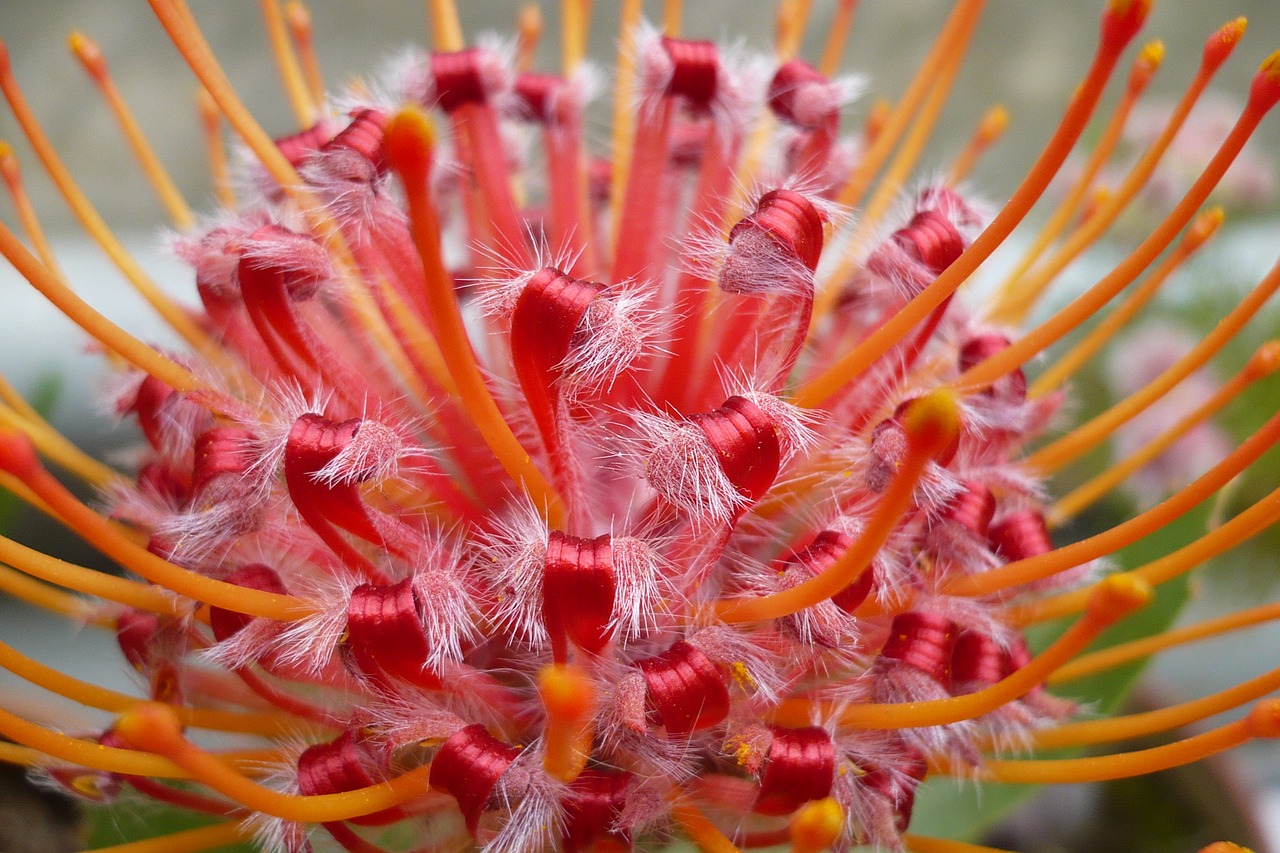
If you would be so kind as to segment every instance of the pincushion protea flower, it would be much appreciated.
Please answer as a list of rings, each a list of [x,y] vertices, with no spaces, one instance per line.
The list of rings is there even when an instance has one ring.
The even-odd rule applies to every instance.
[[[49,146],[5,59],[0,86],[27,141],[84,224],[191,350],[166,353],[133,337],[74,295],[29,211],[12,150],[1,159],[33,255],[6,225],[0,249],[21,274],[124,366],[118,409],[136,418],[147,447],[131,475],[87,458],[11,392],[3,394],[2,484],[95,546],[132,576],[102,575],[0,538],[0,580],[8,592],[113,633],[148,691],[144,700],[76,680],[2,644],[0,664],[32,682],[120,716],[107,731],[64,733],[0,710],[0,759],[33,766],[48,783],[100,802],[145,797],[223,818],[210,826],[113,850],[200,850],[251,836],[265,849],[623,849],[685,836],[708,852],[788,844],[797,852],[868,845],[929,852],[986,849],[908,832],[917,785],[929,775],[1000,781],[1086,781],[1152,772],[1280,732],[1276,670],[1221,694],[1141,715],[1070,723],[1076,704],[1045,689],[1179,643],[1271,617],[1259,611],[1082,655],[1098,635],[1148,602],[1153,589],[1265,529],[1279,516],[1275,492],[1189,544],[1130,572],[1108,571],[1107,556],[1160,530],[1221,489],[1280,438],[1278,415],[1196,479],[1141,514],[1082,541],[1054,546],[1053,531],[1280,364],[1277,345],[1265,344],[1234,381],[1135,453],[1068,495],[1051,499],[1050,478],[1152,404],[1229,342],[1280,285],[1280,266],[1172,367],[1099,416],[1047,440],[1067,382],[1219,226],[1222,212],[1202,206],[1280,92],[1280,55],[1262,62],[1238,121],[1184,197],[1135,249],[1095,285],[1027,332],[1016,329],[1067,264],[1100,238],[1154,171],[1188,111],[1245,31],[1242,18],[1212,33],[1181,105],[1111,195],[1086,206],[1093,180],[1163,56],[1158,42],[1138,50],[1118,105],[1080,178],[1007,280],[982,299],[960,289],[1024,219],[1075,145],[1150,8],[1145,0],[1110,0],[1094,59],[1035,166],[993,217],[961,181],[1005,123],[995,109],[942,177],[905,188],[961,63],[983,3],[959,0],[900,101],[850,124],[854,82],[832,77],[855,3],[842,2],[818,67],[796,55],[809,4],[783,3],[774,55],[746,61],[679,33],[679,3],[668,3],[664,35],[641,24],[639,2],[624,3],[610,159],[597,159],[583,128],[595,76],[584,63],[587,3],[566,1],[562,73],[529,70],[540,18],[523,14],[515,56],[466,44],[448,0],[430,2],[437,49],[400,63],[388,79],[326,99],[303,6],[262,5],[301,131],[273,141],[243,109],[182,0],[151,0],[154,12],[201,83],[221,212],[197,223],[148,150],[92,41],[74,35],[71,47],[106,93],[179,230],[174,249],[192,268],[199,310],[171,303],[106,229]],[[1157,733],[1246,706],[1239,720],[1150,750],[1062,760],[1007,756]],[[229,184],[219,129],[225,119],[245,147],[241,186]],[[46,460],[101,490],[102,508],[84,505],[45,469]],[[1102,323],[1046,368],[1032,360],[1098,313]],[[1060,617],[1070,626],[1035,654],[1024,630]],[[208,744],[208,730],[257,738],[229,752]]]

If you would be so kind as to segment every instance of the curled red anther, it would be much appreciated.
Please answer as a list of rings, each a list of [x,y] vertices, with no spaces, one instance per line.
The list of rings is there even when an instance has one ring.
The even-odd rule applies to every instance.
[[[958,357],[958,367],[961,372],[966,371],[1011,345],[1009,339],[1001,334],[988,333],[974,336],[961,344]],[[1018,401],[1025,399],[1027,386],[1025,375],[1021,369],[1017,369],[981,391],[989,396]]]
[[[175,391],[160,380],[150,375],[145,375],[137,388],[132,400],[121,406],[121,414],[131,410],[137,415],[139,425],[147,441],[153,448],[160,449],[162,442],[165,410],[175,401]]]
[[[648,704],[669,735],[686,736],[695,731],[716,725],[727,716],[729,709],[729,694],[721,671],[702,651],[684,641],[677,641],[671,648],[659,655],[637,661],[646,683]]]
[[[886,641],[880,653],[881,659],[895,661],[923,672],[945,687],[950,687],[952,679],[951,663],[958,629],[954,622],[938,614],[914,611],[899,614],[894,619]]]
[[[345,650],[351,663],[362,673],[376,681],[389,675],[428,689],[438,689],[441,685],[440,678],[426,665],[430,650],[422,619],[422,604],[409,577],[393,585],[362,584],[353,590],[348,606]]]
[[[670,64],[670,76],[666,88],[666,94],[683,97],[692,108],[703,110],[708,109],[718,93],[719,83],[719,56],[717,46],[711,41],[678,39],[663,37],[660,43]]]
[[[922,210],[916,214],[906,226],[893,233],[891,239],[909,255],[935,275],[941,273],[962,254],[966,246],[965,240],[950,219],[935,210]]]
[[[1032,510],[1020,510],[1009,514],[991,526],[988,538],[990,547],[1007,561],[1011,562],[1041,555],[1054,549],[1044,516],[1039,512]]]
[[[767,94],[769,107],[782,119],[805,130],[817,130],[827,128],[838,119],[839,102],[833,94],[830,80],[803,60],[794,59],[779,67],[770,83]]]
[[[138,671],[143,671],[149,667],[156,649],[156,640],[160,630],[160,619],[156,614],[132,609],[121,612],[117,618],[116,629],[116,639],[122,653],[130,665]]]
[[[288,590],[280,576],[273,568],[261,563],[250,563],[237,568],[225,578],[225,582],[250,589],[288,595]],[[212,606],[209,613],[209,624],[215,639],[220,642],[224,641],[240,631],[252,621],[254,617],[220,607]]]
[[[783,258],[800,263],[810,271],[815,270],[820,258],[824,241],[822,212],[807,198],[798,192],[785,189],[776,189],[763,194],[752,212],[734,225],[729,236],[731,251],[720,279],[720,287],[730,293],[759,292],[777,288],[778,282],[757,281],[748,268],[750,257],[738,258],[736,254],[759,255],[759,243],[750,239],[753,235],[764,236]]]
[[[710,412],[693,414],[687,419],[700,429],[718,458],[722,471],[739,494],[749,502],[759,501],[772,485],[780,469],[782,452],[777,429],[772,421],[759,406],[745,397],[734,396],[727,399],[722,406]]]
[[[382,149],[383,137],[389,116],[385,111],[369,108],[353,111],[350,123],[322,146],[323,151],[345,150],[353,152],[371,164],[379,175],[384,174],[388,169]]]
[[[237,266],[237,277],[246,305],[252,309],[256,303],[268,301],[281,291],[295,301],[303,301],[314,295],[320,283],[329,277],[330,268],[327,250],[310,236],[295,232],[278,225],[267,225],[253,231],[244,242],[244,248]]]
[[[189,499],[191,490],[191,474],[185,465],[177,465],[168,459],[157,459],[142,466],[137,473],[137,485],[140,492],[147,492],[159,496],[177,505],[183,504]]]
[[[552,531],[548,538],[542,587],[544,624],[551,638],[556,660],[566,660],[566,638],[587,652],[598,653],[605,647],[613,633],[612,619],[616,589],[611,540],[609,533],[592,539],[569,536],[559,531]]]
[[[830,734],[822,727],[787,728],[775,726],[767,761],[760,776],[760,790],[752,810],[760,814],[781,816],[792,813],[806,802],[824,798],[830,794],[835,773],[835,750]]]
[[[909,826],[913,810],[916,788],[928,772],[928,761],[921,752],[900,739],[896,739],[895,749],[900,752],[892,763],[880,762],[868,766],[864,764],[863,768],[866,772],[859,778],[859,782],[868,789],[877,792],[892,804],[894,810],[895,824],[899,832],[905,832]]]
[[[348,730],[331,742],[312,745],[300,755],[297,765],[299,790],[303,795],[308,796],[347,792],[371,786],[383,781],[384,769],[367,747],[357,730]],[[350,820],[354,823],[371,826],[381,825],[404,818],[403,809],[394,808]]]
[[[249,431],[241,427],[220,426],[205,431],[196,438],[194,445],[194,460],[192,480],[192,491],[194,495],[219,500],[222,492],[237,490],[255,460],[254,449],[255,436]]]
[[[356,417],[338,423],[317,413],[306,413],[299,417],[292,427],[286,443],[285,458],[286,472],[291,469],[311,475],[321,470],[350,445],[359,431],[362,421]]]
[[[519,750],[492,737],[482,724],[473,724],[457,731],[442,744],[432,761],[429,782],[430,788],[447,792],[454,797],[465,820],[468,829],[474,836],[482,813],[498,805],[490,801],[501,776],[520,754]]]
[[[968,630],[962,632],[956,640],[952,655],[952,674],[955,685],[966,685],[972,690],[998,682],[1006,675],[1007,653],[995,640],[988,635],[978,631]]]
[[[564,821],[562,836],[562,848],[565,853],[574,853],[590,849],[599,838],[606,837],[615,840],[629,849],[630,841],[628,834],[614,829],[625,805],[633,774],[626,772],[607,772],[590,769],[583,772],[570,786],[562,802]]]
[[[853,537],[833,530],[823,530],[817,534],[809,545],[787,557],[785,563],[805,566],[815,575],[820,574],[836,562],[843,553],[855,543]],[[867,597],[873,588],[874,582],[874,572],[864,571],[859,578],[836,594],[831,599],[834,604],[846,613],[852,613]]]
[[[995,511],[996,502],[992,491],[980,482],[966,481],[961,484],[962,490],[949,500],[938,514],[942,521],[959,525],[981,540],[985,540],[988,534],[989,526]]]
[[[430,71],[434,84],[433,93],[436,105],[445,112],[450,113],[466,104],[486,102],[491,93],[502,86],[504,74],[499,61],[490,51],[475,46],[454,52],[441,52],[433,54],[430,59]]]
[[[314,152],[318,150],[334,136],[335,124],[328,119],[323,119],[310,127],[300,132],[276,139],[275,144],[291,165],[297,168]]]

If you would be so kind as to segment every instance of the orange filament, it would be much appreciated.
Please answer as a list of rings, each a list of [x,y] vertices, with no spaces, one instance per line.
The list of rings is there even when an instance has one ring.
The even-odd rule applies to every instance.
[[[78,623],[94,625],[98,627],[114,627],[114,619],[105,613],[103,608],[81,598],[64,592],[54,587],[38,581],[8,566],[0,564],[0,590],[8,595],[50,612],[64,616]]]
[[[1019,367],[1091,317],[1130,283],[1168,246],[1217,184],[1270,106],[1251,99],[1233,129],[1192,187],[1160,225],[1126,258],[1096,284],[1063,309],[1003,350],[964,372],[956,381],[958,388],[983,386]],[[1280,284],[1279,265],[1258,286],[1193,352],[1205,353],[1204,360],[1232,336]],[[1146,403],[1129,402],[1142,398],[1136,395],[1120,405],[1135,415]],[[1049,455],[1027,463],[1056,466]],[[1062,446],[1085,445],[1087,441],[1081,436]],[[1092,436],[1094,427],[1086,426],[1079,433]],[[1173,375],[1173,368],[1165,374]]]
[[[790,853],[818,853],[831,847],[842,833],[846,816],[845,811],[838,801],[831,796],[804,804],[790,821],[789,830],[791,841]]]
[[[1163,453],[1185,434],[1211,417],[1256,381],[1280,369],[1280,341],[1271,341],[1261,347],[1246,366],[1198,407],[1185,415],[1163,432],[1125,459],[1117,462],[1055,502],[1045,516],[1051,526],[1060,526],[1105,494],[1127,480],[1130,475]]]
[[[135,289],[170,326],[191,346],[214,363],[225,362],[226,356],[190,316],[167,296],[145,272],[110,229],[76,183],[51,144],[26,101],[8,62],[7,49],[0,43],[0,86],[13,114],[29,143],[60,193],[85,230],[103,250]],[[1,250],[30,282],[31,278],[7,247]],[[115,349],[111,342],[86,329],[110,349]],[[78,323],[84,324],[55,301],[56,305]],[[3,232],[6,239],[12,236],[6,227]],[[56,282],[57,278],[50,273],[47,277]],[[44,293],[44,288],[32,281]]]
[[[204,88],[200,88],[197,93],[198,105],[209,164],[211,184],[218,203],[229,209],[234,209],[236,205],[235,193],[230,177],[230,172],[221,130],[221,114],[216,103]]]
[[[552,664],[543,668],[538,676],[538,689],[546,714],[546,724],[543,736],[545,752],[543,762],[544,768],[549,775],[564,783],[570,783],[580,775],[591,753],[591,743],[594,732],[590,719],[595,707],[594,685],[589,675],[579,667],[572,664]]]
[[[417,107],[406,107],[396,114],[387,128],[384,144],[391,167],[400,175],[404,186],[414,242],[424,267],[427,296],[438,330],[442,354],[457,387],[462,405],[499,461],[516,482],[521,483],[536,508],[544,513],[553,529],[562,526],[565,513],[563,503],[511,431],[489,390],[472,348],[453,288],[452,280],[441,259],[439,228],[427,180],[433,144],[433,129],[429,118]]]
[[[633,138],[635,129],[634,100],[636,88],[638,37],[642,20],[643,0],[624,0],[621,12],[619,45],[616,63],[610,156],[612,165],[609,220],[615,229],[620,221],[622,200],[624,196],[630,165]]]
[[[1280,702],[1272,700],[1258,703],[1247,717],[1202,734],[1164,745],[1139,751],[1073,759],[1023,760],[992,760],[973,770],[979,779],[1038,784],[1052,784],[1100,781],[1144,775],[1191,763],[1235,747],[1251,739],[1275,737],[1278,732],[1277,723],[1280,718]]]
[[[427,0],[428,12],[436,49],[442,52],[454,52],[462,50],[466,45],[454,0]]]
[[[793,402],[805,409],[820,405],[864,371],[892,347],[911,333],[981,265],[1004,241],[1047,187],[1083,130],[1118,59],[1120,46],[1101,41],[1085,79],[1076,92],[1060,125],[1023,181],[1000,212],[959,258],[901,310],[827,369],[801,386]],[[888,127],[879,137],[889,134]],[[966,7],[961,3],[956,12]]]
[[[1276,489],[1239,514],[1194,542],[1163,557],[1134,570],[1132,574],[1141,577],[1152,585],[1158,585],[1186,573],[1202,563],[1238,545],[1280,520],[1280,489]],[[1031,604],[1011,608],[1008,612],[1010,622],[1018,625],[1047,620],[1077,612],[1088,599],[1090,587],[1051,597]]]
[[[22,178],[19,161],[8,142],[0,141],[0,171],[7,185],[20,224],[34,248],[42,263],[58,278],[64,277],[27,193]]]
[[[681,36],[683,12],[683,0],[664,0],[662,26],[663,35],[672,38],[677,38]]]
[[[689,837],[703,853],[740,853],[739,848],[717,827],[712,823],[700,809],[685,796],[677,794],[673,799],[671,815]]]
[[[1173,272],[1215,235],[1221,226],[1225,215],[1222,207],[1213,207],[1196,217],[1188,228],[1178,246],[1145,278],[1143,282],[1094,329],[1038,377],[1027,390],[1030,397],[1040,397],[1056,389],[1105,346],[1108,341],[1151,300]]]
[[[278,0],[261,0],[260,4],[266,32],[277,67],[282,79],[284,91],[300,127],[304,129],[312,127],[317,120],[317,105],[313,100],[297,56],[290,40],[284,14]]]
[[[536,3],[528,3],[520,7],[517,18],[516,70],[522,73],[532,69],[537,48],[542,36],[544,24],[540,8]]]
[[[116,713],[125,711],[145,700],[82,681],[24,655],[5,643],[0,642],[0,667],[32,684],[90,707]],[[213,730],[275,736],[296,728],[299,722],[295,718],[276,712],[237,712],[214,709],[179,707],[171,708],[183,725]]]
[[[1035,731],[1032,735],[1032,745],[1038,749],[1054,749],[1133,739],[1191,724],[1260,699],[1280,687],[1280,668],[1209,696],[1148,712],[1110,718],[1075,722]]]
[[[1009,121],[1008,113],[1002,105],[995,105],[985,113],[966,146],[956,158],[949,170],[946,181],[947,185],[954,185],[964,180],[985,152],[1001,138],[1007,129]]]
[[[28,447],[20,470],[11,470],[38,496],[48,504],[71,529],[111,559],[148,580],[181,595],[237,612],[278,620],[289,621],[305,618],[311,611],[311,604],[293,596],[254,590],[222,582],[179,567],[157,556],[131,540],[113,524],[82,503],[38,463]],[[23,440],[14,435],[0,436],[10,451],[24,452],[14,445]],[[9,560],[0,548],[0,559]]]
[[[1022,279],[1052,242],[1058,238],[1076,214],[1099,173],[1114,151],[1134,106],[1145,91],[1163,59],[1164,45],[1157,40],[1146,45],[1135,58],[1126,89],[1078,177],[1012,271],[998,288],[992,317],[998,321],[1014,323],[1021,320],[1043,292],[1020,286]]]
[[[921,836],[908,833],[902,835],[902,842],[911,853],[1008,853],[1003,850],[949,839]]]
[[[1160,134],[1130,170],[1119,188],[1102,202],[1032,276],[1021,283],[1021,288],[1038,293],[1072,261],[1108,229],[1147,182],[1214,74],[1235,46],[1245,29],[1245,19],[1238,18],[1220,28],[1208,41],[1214,50],[1207,49],[1197,73],[1167,121]]]
[[[1030,469],[1046,473],[1054,472],[1094,447],[1165,394],[1185,378],[1208,362],[1219,350],[1232,340],[1239,331],[1280,287],[1280,264],[1277,264],[1249,294],[1194,347],[1147,385],[1084,424],[1026,457],[1024,464]]]
[[[169,615],[181,616],[189,614],[189,608],[181,603],[167,590],[107,574],[62,561],[0,536],[0,561],[25,574],[65,588],[142,610]]]
[[[793,587],[758,597],[744,597],[717,601],[714,606],[717,618],[729,623],[751,622],[782,617],[815,605],[830,598],[858,579],[870,566],[874,558],[912,504],[915,488],[927,465],[955,439],[960,429],[958,404],[954,396],[947,391],[934,391],[913,401],[902,417],[908,440],[907,453],[856,542],[831,565],[815,576]]]
[[[94,848],[82,853],[196,853],[250,839],[253,835],[252,827],[236,822],[224,822],[177,832],[167,835],[105,847]]]
[[[1280,618],[1280,603],[1270,603],[1181,627],[1167,630],[1155,635],[1116,645],[1078,658],[1060,669],[1049,679],[1049,683],[1066,682],[1152,655],[1176,646],[1216,636]]]
[[[133,113],[117,87],[98,45],[90,38],[79,32],[73,32],[69,38],[69,47],[99,89],[110,111],[121,128],[130,147],[173,224],[180,230],[190,229],[194,223],[194,215],[147,140]]]
[[[945,584],[943,592],[950,595],[981,596],[1014,586],[1032,583],[1061,571],[1115,552],[1158,530],[1208,498],[1256,460],[1280,438],[1280,414],[1273,417],[1210,470],[1154,507],[1106,531],[1038,556],[1006,564],[981,574],[958,578]]]
[[[775,46],[775,57],[780,64],[790,61],[797,56],[812,10],[813,0],[784,0],[778,6]]]
[[[819,68],[822,74],[830,79],[839,69],[859,0],[840,0],[836,8],[828,30],[828,34]]]
[[[565,77],[572,77],[580,66],[586,53],[591,7],[591,0],[562,0],[562,67]]]
[[[1027,664],[998,682],[975,692],[938,700],[896,703],[870,703],[853,705],[840,712],[841,725],[859,729],[891,729],[941,725],[977,718],[1024,696],[1044,681],[1049,674],[1075,656],[1115,622],[1147,604],[1152,596],[1151,586],[1136,573],[1111,575],[1090,590],[1086,613],[1044,651]]]
[[[290,37],[299,62],[311,103],[318,108],[325,101],[325,88],[321,71],[314,47],[312,20],[309,9],[299,0],[289,0],[284,7],[284,14]]]
[[[201,383],[188,371],[110,321],[80,298],[23,246],[6,226],[0,223],[0,252],[26,280],[68,318],[105,347],[144,372],[153,376],[178,391],[190,391],[201,387]]]
[[[167,758],[209,788],[253,810],[288,820],[310,823],[343,820],[372,813],[404,803],[426,791],[430,767],[426,764],[386,782],[348,792],[309,796],[285,794],[255,783],[218,758],[185,739],[178,719],[169,707],[159,703],[141,703],[120,716],[114,730],[124,741],[144,750]]]
[[[50,730],[21,718],[4,708],[0,708],[0,735],[19,744],[54,758],[90,769],[156,778],[187,778],[189,774],[168,759],[135,750],[104,746],[97,742],[73,737]]]
[[[34,420],[0,404],[0,426],[26,434],[42,455],[52,460],[68,471],[98,488],[122,480],[122,475],[80,450],[53,427],[37,415]],[[8,386],[7,382],[0,376],[0,385]]]

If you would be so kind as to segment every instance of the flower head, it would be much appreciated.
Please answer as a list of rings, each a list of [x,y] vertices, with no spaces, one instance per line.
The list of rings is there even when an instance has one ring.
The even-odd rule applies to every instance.
[[[1243,34],[1242,19],[1213,32],[1185,96],[1111,195],[1098,197],[1095,180],[1164,54],[1158,43],[1139,49],[1120,100],[1088,163],[1010,272],[984,292],[969,283],[1023,222],[1082,137],[1151,4],[1112,0],[1103,8],[1096,55],[1039,158],[1003,206],[980,202],[963,179],[1009,121],[993,108],[949,168],[910,184],[978,23],[981,1],[958,0],[901,100],[880,111],[853,107],[860,83],[834,76],[855,2],[841,2],[820,64],[798,55],[808,4],[783,3],[774,52],[755,58],[681,33],[676,2],[659,32],[624,3],[611,140],[597,147],[585,119],[602,74],[585,63],[588,3],[566,1],[561,73],[530,69],[541,19],[522,15],[516,52],[465,41],[450,1],[431,1],[435,48],[397,64],[387,78],[326,94],[303,5],[262,4],[299,129],[272,140],[242,106],[182,0],[150,0],[155,14],[200,83],[219,212],[196,219],[140,136],[130,137],[173,221],[195,308],[166,297],[104,226],[49,146],[4,56],[0,86],[25,137],[95,238],[188,347],[167,352],[137,339],[74,294],[29,211],[12,149],[0,161],[34,255],[7,226],[0,227],[0,254],[113,357],[126,376],[113,403],[142,429],[138,466],[121,472],[88,458],[14,394],[0,394],[0,482],[99,549],[129,576],[101,575],[0,538],[0,589],[112,632],[146,695],[128,697],[62,675],[1,644],[0,663],[33,682],[119,715],[106,731],[66,734],[1,710],[2,759],[36,766],[51,784],[104,802],[140,795],[224,819],[181,838],[193,850],[248,836],[271,851],[420,849],[575,850],[646,847],[678,834],[711,851],[791,843],[793,849],[961,849],[909,831],[917,789],[927,777],[1064,783],[1146,773],[1280,732],[1275,674],[1162,714],[1070,723],[1083,697],[1047,689],[1183,641],[1176,631],[1088,656],[1083,650],[1169,582],[1277,521],[1273,494],[1156,561],[1118,573],[1109,558],[1217,493],[1280,439],[1277,415],[1146,510],[1093,536],[1066,543],[1062,526],[1280,364],[1272,343],[1201,406],[1175,389],[1231,341],[1280,285],[1277,266],[1204,339],[1165,359],[1109,410],[1062,431],[1064,388],[1222,222],[1206,200],[1280,94],[1280,58],[1263,61],[1243,109],[1183,196],[1132,252],[1060,311],[1039,309],[1063,270],[1104,235],[1155,172],[1197,98]],[[1147,751],[1072,760],[1003,756],[1151,734],[1256,701],[1241,720]],[[1164,419],[1124,460],[1062,497],[1054,477],[1127,423],[1158,410]],[[95,45],[81,35],[71,45],[131,134],[134,125]],[[101,490],[97,508],[82,503],[45,469],[48,461]],[[252,751],[214,752],[201,730],[254,737]],[[1056,618],[1069,626],[1031,651],[1028,629]],[[1077,343],[1045,367],[1037,357],[1069,336]],[[230,165],[223,146],[224,121],[243,145]]]

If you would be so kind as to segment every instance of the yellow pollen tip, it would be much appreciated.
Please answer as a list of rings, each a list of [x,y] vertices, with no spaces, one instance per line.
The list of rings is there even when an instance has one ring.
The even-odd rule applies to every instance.
[[[815,853],[831,846],[839,838],[845,819],[845,812],[835,798],[827,797],[806,804],[797,812],[790,825],[790,832],[793,853]]]
[[[1197,216],[1184,235],[1183,244],[1189,250],[1196,250],[1205,242],[1215,235],[1225,220],[1225,212],[1222,207],[1216,206]]]
[[[986,139],[996,139],[1006,131],[1010,120],[1008,112],[1003,105],[995,105],[984,116],[981,126],[981,135]]]
[[[68,47],[71,52],[85,67],[94,77],[102,77],[106,72],[106,61],[98,45],[93,39],[78,31],[74,31],[68,35]]]
[[[903,427],[907,433],[912,448],[933,458],[938,455],[958,438],[961,427],[960,405],[956,393],[949,389],[939,389],[909,401],[901,417]]]
[[[393,169],[409,178],[425,180],[429,172],[435,141],[434,124],[425,111],[414,105],[405,105],[390,120],[385,131],[383,150],[388,162]]]
[[[1250,359],[1243,371],[1247,378],[1255,381],[1270,375],[1280,369],[1280,340],[1273,340],[1262,343]]]
[[[538,689],[548,716],[560,720],[569,722],[582,720],[590,714],[594,705],[595,691],[593,682],[582,668],[571,664],[553,664],[543,668],[538,677]]]
[[[1262,700],[1253,707],[1248,716],[1248,726],[1251,735],[1256,738],[1273,738],[1280,737],[1280,699]]]
[[[143,702],[122,713],[112,730],[133,748],[155,753],[167,753],[182,745],[184,738],[180,721],[170,706],[156,702]]]
[[[1222,842],[1216,842],[1201,849],[1198,853],[1253,853],[1252,848],[1246,848],[1236,844],[1224,841]]]
[[[1258,74],[1270,82],[1280,82],[1280,51],[1276,51],[1268,56],[1259,66]]]
[[[1109,577],[1100,582],[1095,588],[1089,599],[1088,610],[1091,617],[1106,623],[1117,621],[1149,603],[1153,595],[1152,586],[1147,581],[1132,573],[1121,573]]]
[[[1146,44],[1139,53],[1135,64],[1143,71],[1149,75],[1154,73],[1161,66],[1165,53],[1165,44],[1161,41],[1157,40]]]

